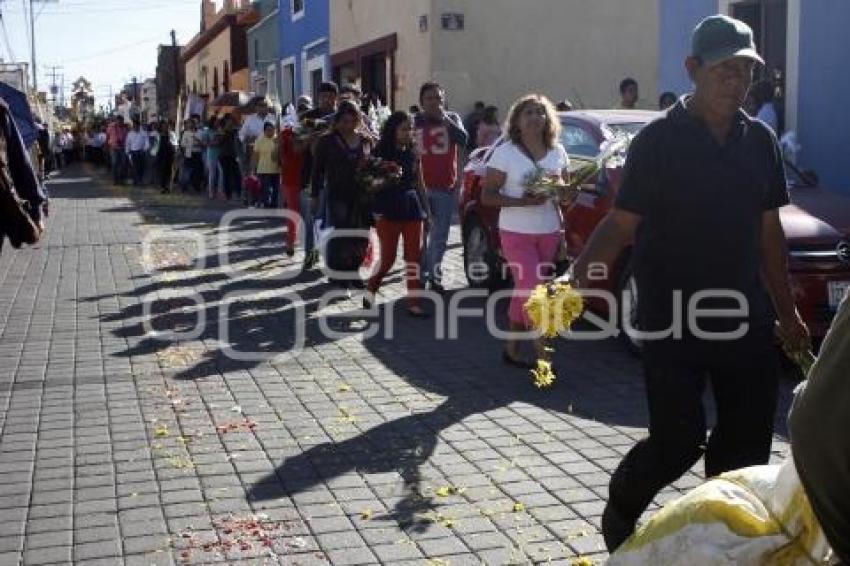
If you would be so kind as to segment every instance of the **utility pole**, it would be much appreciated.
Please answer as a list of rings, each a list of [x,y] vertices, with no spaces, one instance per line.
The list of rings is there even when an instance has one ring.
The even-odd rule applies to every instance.
[[[178,101],[180,96],[180,90],[181,76],[179,64],[179,57],[176,40],[176,33],[173,28],[170,33],[171,37],[171,41],[174,64],[174,96],[173,103],[177,105],[175,108],[179,107]]]
[[[47,3],[58,2],[58,0],[30,0],[29,5],[30,34],[31,44],[31,60],[33,83],[33,90],[37,92],[38,90],[36,51],[35,22],[34,5],[36,2],[43,3]]]
[[[30,30],[31,46],[31,60],[33,83],[33,89],[36,93],[38,91],[37,82],[36,51],[35,30],[35,20],[33,7],[34,1],[30,0],[29,7]]]
[[[59,76],[58,71],[64,68],[61,66],[52,65],[47,68],[51,71],[47,75],[51,77],[51,84],[50,91],[53,97],[54,108],[58,105],[58,97],[57,76]]]

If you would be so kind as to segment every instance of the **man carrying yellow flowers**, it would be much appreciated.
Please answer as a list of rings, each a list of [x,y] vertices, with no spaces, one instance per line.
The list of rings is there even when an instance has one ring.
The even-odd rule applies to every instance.
[[[779,355],[773,336],[776,322],[787,346],[794,351],[808,350],[809,334],[796,309],[787,278],[787,248],[777,209],[789,203],[781,150],[774,134],[762,123],[749,117],[741,108],[751,84],[754,68],[763,61],[756,51],[752,31],[745,23],[719,14],[702,20],[692,34],[692,49],[684,64],[695,88],[660,118],[645,127],[631,143],[614,209],[598,227],[573,267],[574,282],[583,287],[599,263],[611,269],[629,243],[635,242],[631,258],[637,283],[637,320],[645,347],[643,361],[649,412],[649,436],[630,451],[613,474],[601,526],[608,550],[614,551],[634,532],[639,517],[661,488],[676,480],[705,454],[705,475],[710,478],[728,471],[768,462],[778,393]],[[703,395],[709,382],[716,402],[717,423],[708,437]]]

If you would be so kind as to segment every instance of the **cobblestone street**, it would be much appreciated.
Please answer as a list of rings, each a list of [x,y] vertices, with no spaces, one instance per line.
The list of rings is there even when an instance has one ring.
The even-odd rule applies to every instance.
[[[404,316],[400,261],[380,299],[382,322],[359,315],[360,296],[324,299],[329,288],[319,272],[300,273],[301,254],[289,259],[282,252],[282,221],[196,198],[105,184],[99,172],[80,166],[52,179],[48,235],[38,247],[17,252],[4,246],[0,267],[0,564],[156,565],[190,563],[335,565],[398,564],[449,565],[574,564],[579,556],[601,565],[606,556],[598,528],[610,473],[647,426],[639,363],[619,342],[560,342],[554,359],[560,375],[554,390],[538,391],[525,373],[500,363],[500,342],[489,335],[481,316],[461,317],[456,337],[435,338],[443,329],[440,315],[423,321]],[[458,226],[449,241],[450,296],[465,288]],[[662,494],[658,504],[701,482],[702,464]],[[778,423],[781,432],[792,382],[785,381]],[[462,299],[462,308],[483,308],[482,297]],[[777,435],[773,452],[779,458],[788,445]]]

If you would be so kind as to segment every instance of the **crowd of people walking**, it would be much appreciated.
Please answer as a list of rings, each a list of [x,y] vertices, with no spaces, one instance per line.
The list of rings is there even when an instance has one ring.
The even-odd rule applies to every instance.
[[[790,202],[776,133],[778,125],[770,87],[751,89],[754,66],[761,61],[748,26],[720,15],[703,21],[694,32],[694,51],[685,63],[695,91],[681,98],[664,92],[657,103],[668,112],[642,130],[632,142],[615,205],[573,264],[570,281],[579,288],[591,286],[588,271],[593,264],[611,266],[625,246],[635,244],[633,259],[639,295],[638,317],[644,330],[662,331],[671,324],[671,296],[683,290],[691,295],[705,288],[740,290],[750,308],[746,335],[720,345],[692,334],[648,343],[643,357],[650,417],[649,437],[634,445],[614,472],[601,526],[608,549],[614,552],[635,534],[638,519],[661,489],[685,473],[704,453],[708,477],[769,461],[779,378],[774,334],[798,349],[809,348],[809,333],[795,306],[787,275],[787,249],[777,209]],[[357,87],[326,82],[319,86],[315,107],[310,97],[301,96],[288,116],[276,116],[262,100],[249,115],[190,116],[179,134],[168,120],[147,124],[119,117],[84,137],[84,158],[109,166],[115,184],[158,183],[163,192],[178,190],[270,209],[285,207],[298,213],[286,221],[285,254],[292,257],[302,234],[305,270],[314,269],[321,253],[330,284],[361,292],[364,309],[373,309],[402,242],[408,316],[427,317],[420,290],[444,293],[443,260],[463,178],[464,152],[496,144],[486,168],[481,204],[501,209],[498,226],[503,253],[513,275],[514,293],[508,312],[511,330],[521,332],[531,327],[523,304],[533,288],[555,275],[544,268],[554,264],[564,224],[562,212],[578,195],[529,196],[526,184],[529,172],[568,184],[570,158],[560,140],[559,111],[573,106],[566,99],[556,104],[538,93],[521,97],[509,109],[502,129],[497,108],[480,101],[465,119],[447,109],[445,88],[433,81],[421,85],[416,113],[397,111],[377,121]],[[799,450],[797,465],[837,551],[846,553],[846,504],[810,482],[824,477],[846,487],[847,471],[818,460],[818,450]],[[638,82],[628,77],[619,84],[620,109],[634,109],[639,99]],[[709,435],[702,402],[709,375],[718,412],[717,423]],[[501,357],[508,366],[530,369],[517,340],[507,340]],[[63,163],[76,158],[73,136],[62,132],[53,151]],[[29,176],[14,180],[37,210],[44,200]],[[376,263],[364,280],[360,268],[370,259],[370,229],[377,233]],[[816,443],[813,423],[797,418],[797,435]],[[729,174],[730,164],[746,163],[748,175]],[[719,317],[713,331],[725,331],[731,319]],[[0,126],[8,126],[8,117],[0,106]],[[538,343],[537,358],[546,358],[543,341]],[[327,231],[342,231],[343,237],[326,238]],[[685,166],[659,169],[672,160]],[[818,391],[809,387],[808,400]]]

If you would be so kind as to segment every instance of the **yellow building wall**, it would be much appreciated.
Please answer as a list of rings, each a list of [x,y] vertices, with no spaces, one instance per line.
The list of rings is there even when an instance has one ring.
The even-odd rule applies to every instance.
[[[465,29],[461,31],[445,31],[438,25],[433,27],[432,75],[446,87],[454,106],[466,111],[479,99],[499,107],[503,116],[512,101],[528,92],[540,92],[555,100],[566,98],[587,108],[603,108],[613,106],[619,99],[618,85],[621,79],[628,76],[635,78],[640,85],[641,105],[648,108],[656,106],[659,65],[659,1],[654,0],[433,0],[436,25],[442,13],[463,13]]]
[[[540,92],[555,100],[568,98],[577,106],[602,108],[613,106],[619,99],[618,86],[622,77],[631,76],[640,83],[641,106],[651,108],[656,105],[659,68],[659,0],[331,0],[331,54],[337,53],[392,33],[398,32],[396,107],[403,108],[418,103],[418,87],[427,80],[436,80],[445,86],[449,106],[458,111],[467,112],[478,99],[497,105],[504,113],[513,100],[527,92]],[[459,31],[442,30],[441,16],[447,13],[463,14],[465,28]],[[428,14],[428,32],[419,32],[419,17]]]
[[[187,89],[191,92],[193,83],[197,83],[197,93],[202,94],[211,94],[213,90],[214,69],[218,69],[218,76],[219,94],[223,93],[224,71],[224,62],[227,61],[230,72],[230,79],[229,90],[250,90],[250,72],[242,69],[239,73],[232,73],[231,48],[231,31],[228,27],[192,58],[186,62],[185,68]],[[205,66],[207,70],[205,79],[203,71]]]
[[[398,39],[395,70],[396,82],[396,108],[405,109],[418,102],[418,91],[421,84],[430,78],[431,52],[430,17],[432,0],[330,0],[330,22],[331,54],[342,52],[396,32]],[[419,15],[429,15],[429,30],[425,34],[419,31]]]

